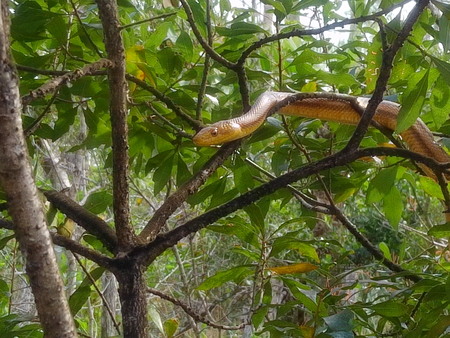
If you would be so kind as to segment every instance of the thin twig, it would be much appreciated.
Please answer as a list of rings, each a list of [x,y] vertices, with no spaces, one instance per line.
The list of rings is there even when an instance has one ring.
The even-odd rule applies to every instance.
[[[197,313],[191,308],[183,302],[152,288],[147,288],[148,292],[168,301],[175,305],[181,307],[183,311],[197,321],[218,329],[227,330],[239,330],[243,328],[246,324],[244,323],[238,326],[230,326],[218,324],[214,323],[207,319],[203,316]]]
[[[70,3],[74,12],[75,16],[77,19],[81,28],[83,31],[85,36],[93,48],[97,55],[101,58],[105,57],[104,56],[100,51],[96,44],[94,42],[91,38],[81,18],[78,13],[78,11],[73,0],[70,0]]]
[[[112,62],[106,59],[101,59],[97,61],[87,65],[80,69],[71,72],[67,72],[62,75],[52,79],[38,88],[34,90],[30,91],[30,93],[22,97],[22,102],[23,106],[27,105],[37,98],[41,98],[49,94],[53,93],[62,86],[70,82],[76,81],[80,78],[94,73],[103,68],[108,68],[112,67]],[[33,69],[28,67],[20,66],[19,69],[27,70],[29,71]],[[52,74],[56,74],[53,71]],[[49,72],[47,75],[51,75]]]
[[[159,19],[163,19],[168,17],[173,16],[178,14],[178,11],[174,11],[176,12],[167,13],[159,15],[149,18],[138,21],[125,25],[122,26],[118,29],[122,30],[149,22],[154,21]]]
[[[290,32],[281,33],[264,38],[254,43],[243,52],[238,60],[235,65],[236,68],[244,64],[246,59],[249,57],[252,52],[268,43],[273,42],[277,40],[290,38],[295,37],[315,35],[340,27],[353,24],[374,20],[379,17],[390,12],[395,9],[411,1],[412,0],[405,0],[390,7],[384,10],[378,12],[371,15],[363,16],[356,18],[344,19],[344,20],[335,22],[331,24],[326,25],[320,28],[303,30],[294,30]]]
[[[153,94],[157,99],[165,103],[167,107],[171,109],[176,115],[185,121],[196,131],[200,130],[203,126],[200,122],[194,119],[184,112],[181,107],[177,106],[173,101],[155,88],[143,81],[131,75],[127,74],[126,77],[129,80],[137,84],[137,85]]]
[[[103,293],[98,287],[96,283],[96,281],[89,272],[81,261],[77,254],[73,253],[74,256],[79,265],[87,277],[102,300],[103,304],[107,311],[119,336],[121,335],[121,332],[120,327],[115,318],[115,316],[111,308],[111,306],[106,299]]]

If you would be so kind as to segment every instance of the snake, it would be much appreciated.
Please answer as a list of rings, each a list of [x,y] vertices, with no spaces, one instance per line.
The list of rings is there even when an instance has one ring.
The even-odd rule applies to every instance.
[[[210,146],[223,144],[249,135],[259,128],[275,110],[282,114],[331,121],[351,125],[357,125],[362,113],[369,103],[369,98],[343,94],[325,93],[302,93],[296,94],[284,92],[266,91],[259,96],[248,112],[238,117],[214,123],[199,130],[193,137],[193,143],[198,146]],[[430,129],[419,117],[410,127],[399,133],[409,149],[414,152],[433,159],[440,163],[450,163],[450,155],[435,141]],[[392,131],[396,130],[399,112],[402,105],[391,101],[382,100],[377,108],[373,120],[378,125]],[[432,170],[425,166],[420,166],[426,175],[437,180]],[[450,219],[450,213],[447,213],[446,217]]]

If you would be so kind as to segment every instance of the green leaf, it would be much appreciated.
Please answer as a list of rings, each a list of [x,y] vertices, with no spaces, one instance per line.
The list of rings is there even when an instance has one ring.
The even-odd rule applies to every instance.
[[[314,313],[317,309],[316,296],[317,298],[317,292],[309,287],[297,281],[284,277],[280,277],[283,282],[289,289],[294,297],[299,301],[309,310]]]
[[[392,261],[392,257],[390,251],[390,250],[387,244],[383,242],[380,242],[379,245],[379,247],[383,254],[385,258],[386,258]]]
[[[393,228],[397,230],[399,222],[400,222],[402,213],[404,208],[402,200],[402,196],[398,189],[394,185],[389,192],[383,198],[383,210],[386,217],[389,222]]]
[[[179,186],[187,181],[192,175],[188,167],[181,154],[179,153],[178,152],[177,161],[177,171],[176,180],[177,186]]]
[[[408,307],[404,304],[398,303],[392,300],[381,303],[375,304],[369,307],[371,309],[381,316],[390,317],[400,317],[408,313]]]
[[[381,170],[370,182],[368,188],[367,199],[367,203],[374,203],[380,201],[385,196],[389,193],[393,186],[397,176],[398,171],[398,167],[396,166]]]
[[[173,318],[166,320],[163,325],[164,329],[165,337],[170,338],[174,337],[176,332],[177,331],[179,326],[179,322],[177,319]]]
[[[256,228],[260,229],[264,228],[265,220],[265,214],[263,210],[256,204],[252,204],[244,208],[245,213],[246,212],[250,219],[252,224],[255,225]]]
[[[435,83],[431,94],[430,101],[430,108],[434,123],[436,129],[439,129],[445,122],[448,118],[450,109],[450,87],[443,75],[441,74]]]
[[[42,7],[35,1],[23,1],[16,7],[14,15],[11,21],[11,34],[13,38],[23,42],[24,41],[34,41],[41,40],[46,38],[46,26],[51,19],[59,15],[42,9]]]
[[[303,1],[299,1],[293,6],[292,11],[298,11],[298,10],[307,8],[313,6],[318,6],[316,7],[322,6],[329,2],[328,0],[301,0]]]
[[[187,62],[191,62],[193,55],[193,44],[191,39],[188,33],[184,31],[182,31],[177,39],[175,44],[176,50],[178,50],[184,57],[184,58]]]
[[[204,201],[209,197],[213,195],[216,190],[222,189],[221,191],[223,191],[223,187],[222,186],[227,183],[226,182],[226,178],[222,178],[222,179],[216,181],[206,186],[194,195],[188,197],[187,201],[192,205],[195,205],[200,203]]]
[[[238,190],[234,188],[225,192],[215,191],[212,196],[211,201],[206,210],[212,209],[229,201],[238,194]]]
[[[216,32],[222,36],[233,37],[245,35],[256,35],[254,34],[262,33],[267,34],[267,32],[260,26],[255,24],[244,22],[237,22],[233,24],[232,24],[230,28],[220,27],[216,27]]]
[[[67,30],[67,25],[62,16],[55,16],[50,19],[46,26],[47,29],[58,42],[58,43],[62,44],[66,43],[67,37],[68,37]]]
[[[251,319],[253,324],[256,329],[260,328],[259,327],[263,322],[270,308],[267,306],[261,306],[260,308],[253,312],[252,319]]]
[[[104,273],[105,269],[101,267],[97,267],[90,271],[90,277],[85,277],[83,281],[75,291],[69,298],[69,305],[72,315],[76,315],[89,298],[91,291],[92,281],[98,280]]]
[[[416,121],[419,116],[423,106],[428,88],[428,84],[429,68],[425,73],[420,79],[417,83],[412,84],[413,88],[407,95],[407,97],[402,99],[402,105],[398,114],[396,132],[400,133],[404,131],[410,127]]]
[[[431,327],[427,337],[431,338],[432,337],[444,337],[448,335],[441,335],[443,334],[447,331],[450,326],[450,315],[446,315],[442,314],[443,315],[440,315],[436,323]]]
[[[153,175],[154,189],[154,193],[155,195],[159,193],[166,185],[171,177],[172,170],[173,166],[174,155],[172,152],[172,155],[168,157],[162,162],[160,166],[158,166]]]
[[[149,316],[152,321],[161,333],[164,334],[164,327],[162,322],[161,317],[158,311],[153,304],[152,306],[149,306]]]
[[[419,181],[423,190],[429,195],[437,198],[441,200],[445,200],[441,189],[438,183],[429,177],[421,176],[419,179]]]
[[[164,22],[160,24],[159,24],[154,32],[146,39],[145,46],[151,49],[153,47],[159,47],[162,43],[167,37],[169,29],[173,27],[173,23],[169,22]]]
[[[223,226],[213,225],[208,227],[208,229],[220,233],[233,235],[240,239],[242,242],[247,243],[251,245],[256,248],[260,247],[258,239],[258,234],[255,228],[247,221],[239,217],[236,216],[231,218],[227,219],[227,223]]]
[[[206,291],[211,289],[216,288],[224,284],[224,283],[232,281],[236,283],[240,283],[244,278],[254,273],[254,266],[246,265],[236,267],[223,271],[221,271],[203,281],[197,288],[197,290]]]
[[[351,332],[353,328],[351,322],[353,318],[353,313],[349,310],[345,310],[333,315],[326,317],[323,318],[323,319],[328,327],[329,327],[329,331],[334,332]]]
[[[282,1],[272,0],[261,0],[261,2],[265,4],[270,5],[275,9],[282,13],[282,14],[286,15],[289,13],[287,13],[285,8],[283,5]]]
[[[6,236],[0,239],[0,250],[3,250],[9,241],[10,241],[15,238],[15,234],[7,236]]]
[[[105,191],[99,191],[93,193],[88,197],[83,206],[85,208],[91,212],[98,215],[99,214],[103,213],[107,208],[112,206],[113,196],[109,192]]]
[[[443,78],[447,83],[450,87],[450,63],[446,62],[435,57],[431,56],[431,58],[433,62],[441,74]]]
[[[364,73],[365,79],[365,83],[367,87],[367,93],[370,93],[374,91],[376,85],[376,81],[378,77],[382,59],[382,46],[380,37],[379,33],[373,37],[371,45],[367,51],[366,62],[366,69]]]
[[[450,50],[450,20],[444,15],[439,18],[438,24],[439,26],[439,40],[443,47],[444,51],[444,53]]]
[[[450,19],[450,4],[443,2],[434,0],[430,1],[440,10],[442,11],[443,15]]]
[[[312,259],[317,262],[320,262],[320,260],[316,250],[313,246],[309,244],[304,241],[302,241],[290,236],[283,236],[278,238],[273,242],[271,256],[275,256],[279,253],[284,250],[295,250],[305,257],[308,257]]]
[[[450,222],[447,222],[447,223],[434,226],[433,227],[429,229],[428,234],[432,236],[434,236],[438,238],[450,238]]]

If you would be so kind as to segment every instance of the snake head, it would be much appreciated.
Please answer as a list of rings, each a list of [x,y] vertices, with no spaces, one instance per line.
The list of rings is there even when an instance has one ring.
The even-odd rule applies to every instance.
[[[195,145],[200,146],[207,146],[218,145],[232,141],[245,136],[241,134],[241,128],[239,124],[229,121],[220,121],[202,129],[193,137],[193,141]]]

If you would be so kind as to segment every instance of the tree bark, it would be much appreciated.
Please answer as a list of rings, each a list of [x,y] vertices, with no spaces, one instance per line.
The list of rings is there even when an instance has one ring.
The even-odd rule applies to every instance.
[[[1,0],[0,30],[0,183],[6,194],[8,202],[8,210],[15,225],[15,230],[21,249],[26,260],[26,269],[33,292],[39,317],[46,337],[76,337],[76,332],[74,324],[64,292],[64,286],[61,279],[52,245],[50,234],[46,225],[43,208],[34,182],[30,165],[20,117],[21,107],[16,70],[11,60],[9,49],[9,22],[7,0]]]
[[[121,305],[121,309],[123,324],[123,336],[131,338],[147,338],[148,327],[146,293],[146,285],[144,277],[144,269],[141,264],[129,261],[128,264],[124,264],[123,268],[115,272],[115,275],[119,284],[119,294]]]

